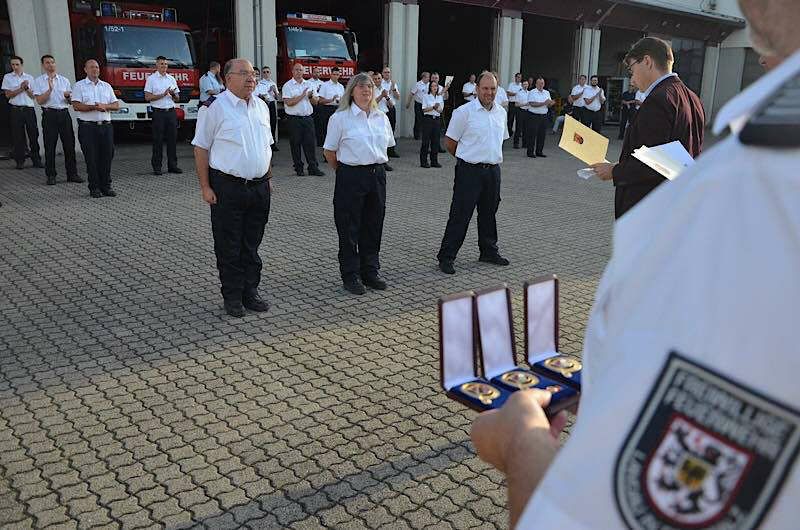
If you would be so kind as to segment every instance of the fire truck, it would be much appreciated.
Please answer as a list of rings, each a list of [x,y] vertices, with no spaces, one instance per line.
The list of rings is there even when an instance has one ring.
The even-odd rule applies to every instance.
[[[174,76],[180,89],[179,100],[176,104],[179,126],[191,130],[196,120],[199,101],[199,75],[190,27],[179,22],[176,8],[121,2],[99,2],[95,0],[70,0],[70,20],[73,42],[76,76],[82,78],[85,61],[92,58],[99,60],[101,71],[100,77],[111,85],[121,104],[119,110],[111,113],[113,125],[131,130],[150,125],[152,110],[144,98],[144,87],[147,77],[155,71],[155,58],[162,55],[168,58],[170,74]]]
[[[304,77],[309,78],[314,67],[321,67],[321,78],[326,79],[330,77],[331,68],[338,66],[341,71],[341,79],[345,82],[357,72],[358,45],[355,33],[349,30],[344,18],[332,16],[303,13],[288,13],[277,25],[278,52],[277,67],[278,82],[280,86],[292,77],[292,67],[299,62],[304,68]]]

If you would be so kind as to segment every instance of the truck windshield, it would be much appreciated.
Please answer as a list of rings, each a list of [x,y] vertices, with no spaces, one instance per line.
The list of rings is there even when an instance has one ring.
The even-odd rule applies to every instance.
[[[106,52],[106,59],[109,63],[128,64],[132,66],[154,66],[156,57],[162,55],[168,57],[171,66],[181,68],[193,68],[195,64],[193,47],[191,35],[181,29],[115,25],[108,25],[103,27]]]
[[[348,60],[352,60],[352,56],[344,37],[341,33],[330,32],[289,26],[285,28],[286,32],[287,52],[290,59],[307,57],[330,58]]]

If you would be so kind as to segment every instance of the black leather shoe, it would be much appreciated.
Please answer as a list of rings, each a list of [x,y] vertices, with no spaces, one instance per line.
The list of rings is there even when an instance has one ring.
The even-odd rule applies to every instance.
[[[55,185],[56,183],[56,177],[54,176],[50,177],[47,177],[47,185]]]
[[[366,293],[366,290],[364,286],[358,279],[355,279],[344,283],[343,284],[344,289],[353,294],[362,295]]]
[[[175,167],[176,168],[172,168],[168,169],[168,172],[174,174],[182,174],[183,172],[181,168]]]
[[[103,197],[103,195],[99,190],[95,190],[90,192],[90,197],[95,198],[99,198]]]
[[[518,149],[521,147],[517,144],[514,144],[513,147],[513,149]]]
[[[296,175],[299,176],[305,176],[305,173],[303,169],[299,169],[301,170],[296,170]]]
[[[154,169],[152,172],[152,174],[158,176],[163,175],[163,171],[160,169]]]
[[[442,166],[438,161],[436,162],[432,162],[430,165],[431,167],[436,168],[441,168]]]
[[[239,318],[245,316],[245,311],[244,307],[241,302],[235,301],[224,301],[224,308],[227,314],[233,317]]]
[[[244,307],[252,311],[259,312],[267,312],[270,308],[270,304],[257,295],[250,297],[244,297],[242,303]]]
[[[390,172],[394,170],[394,168],[388,164],[384,164],[384,167],[385,171]]]
[[[325,173],[323,172],[318,168],[312,168],[314,169],[309,169],[309,175],[314,176],[325,176]]]
[[[390,150],[388,153],[388,157],[391,158],[400,158],[400,156],[395,152],[397,151]]]
[[[104,196],[109,197],[114,197],[117,195],[115,191],[113,189],[109,188],[105,190],[101,190],[101,194]]]
[[[452,261],[446,260],[440,260],[439,263],[439,268],[443,273],[448,274],[455,274],[455,269]]]
[[[378,273],[366,276],[362,276],[362,281],[364,285],[373,289],[380,290],[387,290],[387,284]]]
[[[43,163],[40,161],[35,161],[37,162],[33,162],[33,167],[36,168],[43,168],[45,167]]]
[[[425,168],[429,168],[431,167],[429,163],[425,162],[422,162],[420,165],[420,167]]]
[[[537,158],[538,157],[545,158],[547,157],[545,154],[541,153],[536,153]]]
[[[278,152],[279,150],[277,144],[273,144],[271,147],[273,152]]]
[[[75,175],[77,176],[68,177],[67,180],[67,182],[76,183],[81,183],[85,182],[84,179],[79,176]]]
[[[509,260],[498,255],[492,256],[480,256],[479,259],[480,262],[491,263],[496,265],[505,266],[509,265]]]
[[[17,163],[15,169],[20,170],[24,169],[24,162],[22,163]]]
[[[527,157],[531,158],[535,158],[538,156],[534,154],[528,154]]]

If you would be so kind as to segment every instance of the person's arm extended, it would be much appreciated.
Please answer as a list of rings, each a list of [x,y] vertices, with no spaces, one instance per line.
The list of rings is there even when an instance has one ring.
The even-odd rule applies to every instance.
[[[338,167],[337,155],[335,151],[331,151],[327,149],[323,149],[323,154],[326,160],[332,169],[336,171]]]
[[[216,196],[210,185],[209,176],[209,151],[205,149],[195,146],[194,149],[194,155],[196,171],[197,173],[203,200],[210,205],[216,204],[217,200]]]
[[[481,413],[472,424],[471,437],[479,457],[506,475],[510,528],[515,527],[526,505],[538,486],[555,457],[559,447],[558,437],[567,420],[565,412],[561,412],[548,421],[543,409],[549,404],[551,397],[550,392],[539,390],[522,390],[514,393],[501,409]]]
[[[445,136],[445,146],[448,152],[454,157],[456,156],[456,152],[458,144],[458,142],[454,140],[449,137]]]

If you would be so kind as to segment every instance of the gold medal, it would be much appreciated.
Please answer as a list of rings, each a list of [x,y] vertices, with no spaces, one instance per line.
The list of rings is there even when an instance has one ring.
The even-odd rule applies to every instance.
[[[528,372],[516,370],[504,373],[501,377],[501,380],[505,383],[519,389],[524,389],[536,386],[540,381],[538,377]]]
[[[495,388],[489,384],[477,382],[472,382],[468,383],[462,384],[460,388],[462,392],[478,400],[485,405],[490,405],[494,399],[496,399],[500,396],[500,392]]]
[[[573,358],[562,355],[549,358],[544,361],[544,366],[549,369],[559,373],[568,378],[571,378],[573,373],[582,370],[582,365],[580,362]]]

